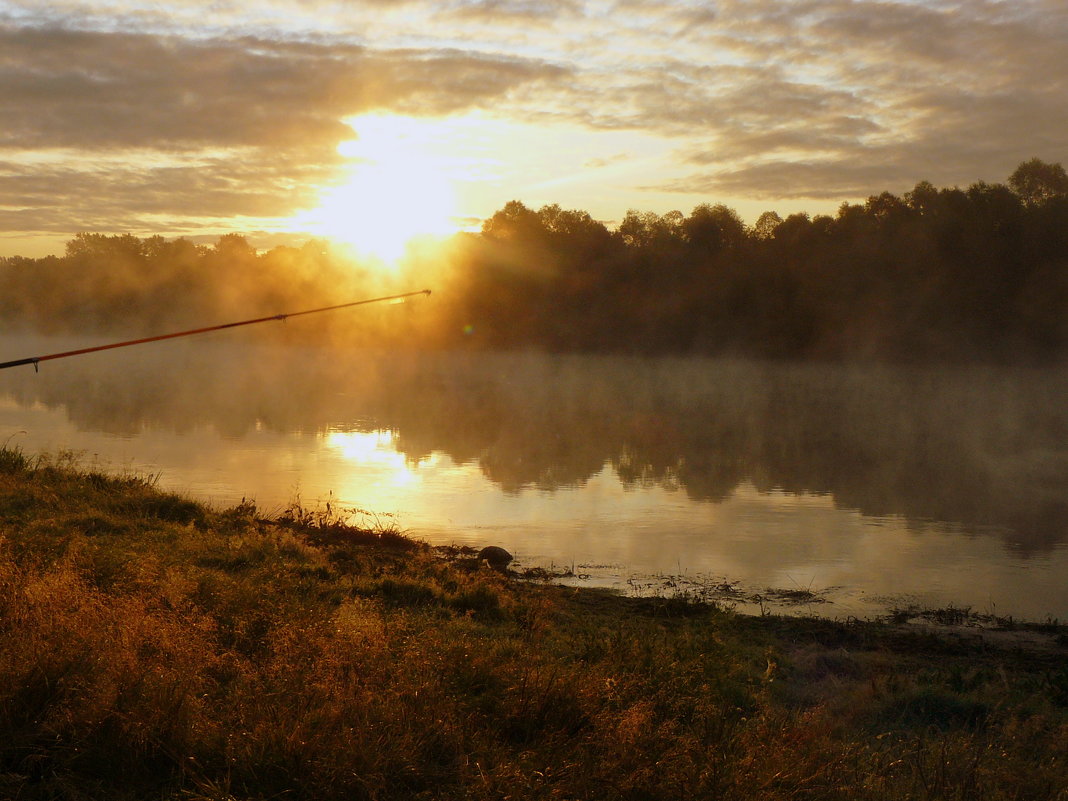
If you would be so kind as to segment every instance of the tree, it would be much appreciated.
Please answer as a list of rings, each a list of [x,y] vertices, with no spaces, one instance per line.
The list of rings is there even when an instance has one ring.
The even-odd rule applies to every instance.
[[[603,223],[594,219],[588,212],[579,210],[565,210],[556,204],[544,206],[536,213],[547,235],[548,244],[562,263],[570,266],[588,268],[592,262],[611,251],[618,241]]]
[[[250,259],[256,257],[256,251],[243,235],[232,233],[228,233],[219,237],[214,247],[214,252],[220,256],[231,258],[235,258]]]
[[[908,215],[909,208],[900,198],[885,190],[881,194],[868,197],[864,210],[872,217],[883,222],[896,222],[903,219]]]
[[[774,239],[778,242],[793,248],[801,248],[811,231],[812,223],[807,212],[799,212],[790,215],[777,226],[774,232]]]
[[[520,201],[512,200],[483,223],[482,234],[491,239],[510,241],[518,240],[525,241],[542,238],[546,230],[543,221],[539,214],[527,207]]]
[[[682,222],[682,232],[687,243],[693,248],[704,251],[708,255],[738,247],[745,238],[745,226],[735,211],[722,204],[715,205],[701,204],[694,208],[690,216]]]
[[[144,240],[142,244],[143,253],[148,261],[160,264],[166,263],[173,264],[193,264],[208,250],[203,246],[198,246],[183,237],[168,241],[163,236],[155,235]]]
[[[102,234],[81,232],[66,243],[66,257],[71,258],[95,258],[106,259],[111,258],[131,260],[141,260],[145,254],[144,244],[141,239],[129,234],[111,236]]]
[[[774,237],[776,228],[784,221],[777,212],[768,210],[762,213],[756,222],[753,228],[753,233],[756,238],[762,240],[768,240]]]
[[[975,223],[983,233],[1003,236],[1017,231],[1022,214],[1021,198],[1003,184],[988,184],[982,180],[969,187],[966,194],[971,205]]]
[[[557,204],[545,205],[536,213],[544,229],[554,235],[565,238],[579,240],[587,239],[602,240],[610,238],[610,234],[604,224],[594,219],[588,212],[579,210],[564,210]]]
[[[1068,175],[1060,163],[1046,163],[1036,157],[1021,163],[1008,179],[1009,186],[1028,206],[1041,204],[1054,198],[1068,196]]]
[[[913,190],[905,194],[904,199],[909,208],[921,215],[931,214],[937,207],[939,199],[939,191],[927,180],[918,182]]]
[[[630,209],[618,229],[626,246],[638,248],[660,247],[682,239],[682,226],[684,218],[681,212],[674,210],[660,216],[653,212],[640,212]]]
[[[836,218],[836,230],[840,235],[854,239],[863,239],[870,236],[875,226],[874,219],[868,212],[865,206],[845,202],[839,207]]]

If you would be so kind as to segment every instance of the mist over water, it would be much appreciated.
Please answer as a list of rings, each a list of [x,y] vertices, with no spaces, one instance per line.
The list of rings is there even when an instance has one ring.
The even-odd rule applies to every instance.
[[[77,449],[85,462],[160,474],[160,483],[225,506],[250,496],[268,513],[297,500],[397,515],[401,526],[429,541],[505,545],[526,565],[573,565],[592,582],[627,587],[658,573],[727,579],[756,590],[771,587],[827,589],[832,603],[804,610],[838,617],[910,602],[968,605],[1007,616],[1068,616],[1068,412],[1064,409],[1068,372],[1059,368],[868,366],[688,358],[443,352],[410,354],[259,342],[255,335],[233,332],[57,361],[0,372],[0,438],[31,452]],[[61,351],[93,342],[8,336],[0,360]]]

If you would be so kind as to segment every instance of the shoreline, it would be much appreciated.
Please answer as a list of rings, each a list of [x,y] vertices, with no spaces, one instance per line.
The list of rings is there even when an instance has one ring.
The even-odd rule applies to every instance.
[[[752,617],[817,618],[839,623],[864,622],[963,632],[1030,632],[1051,637],[1068,633],[1068,623],[1049,615],[1043,620],[977,611],[970,606],[951,602],[941,606],[912,603],[892,603],[889,598],[871,604],[880,608],[870,614],[834,614],[838,609],[834,587],[817,590],[806,588],[768,588],[758,591],[744,589],[741,582],[718,578],[684,575],[632,575],[625,583],[629,589],[619,586],[625,582],[600,583],[595,575],[574,571],[584,569],[582,564],[575,568],[529,567],[514,563],[505,570],[508,577],[529,583],[550,583],[571,589],[610,593],[625,598],[660,598],[697,604],[707,604],[725,611]],[[470,545],[439,545],[425,543],[447,560],[474,558],[479,549]]]
[[[748,594],[738,588],[738,583],[688,581],[684,584],[675,577],[650,577],[644,592],[628,593],[620,588],[583,583],[583,576],[569,569],[553,570],[537,567],[515,569],[510,567],[504,573],[511,579],[533,585],[550,585],[580,592],[589,592],[627,600],[652,600],[703,606],[750,618],[778,618],[784,621],[823,621],[833,625],[882,625],[897,631],[943,636],[972,643],[981,647],[988,644],[1047,650],[1068,647],[1068,624],[1051,618],[1041,621],[1002,616],[974,611],[970,607],[951,604],[941,607],[914,605],[887,608],[883,613],[868,617],[851,615],[839,616],[815,613],[812,608],[835,604],[827,593],[801,589],[769,589],[762,593]],[[430,545],[442,558],[453,561],[474,558],[479,550],[471,546]]]
[[[355,528],[324,510],[289,509],[268,519],[249,501],[221,511],[156,488],[151,479],[57,466],[4,447],[0,451],[0,797],[114,799],[471,799],[618,798],[831,799],[877,801],[915,797],[1023,797],[1063,801],[1068,781],[1068,627],[1018,623],[1016,632],[950,632],[913,624],[738,613],[713,600],[678,596],[635,597],[505,575],[457,549],[449,557],[390,526]]]
[[[610,569],[585,571],[627,581],[630,569],[649,575],[696,572],[744,582],[747,595],[773,588],[834,587],[848,609],[830,615],[879,615],[882,597],[902,592],[896,604],[969,605],[973,609],[1043,621],[1048,613],[1068,620],[1068,539],[1058,505],[1065,477],[1057,456],[1058,397],[1065,380],[1008,372],[915,375],[873,368],[855,372],[805,366],[682,362],[621,363],[602,370],[595,361],[505,354],[469,359],[368,362],[361,372],[295,349],[275,354],[230,348],[228,341],[201,364],[192,350],[174,354],[191,372],[132,365],[120,358],[97,366],[71,361],[71,373],[29,373],[12,387],[20,401],[6,410],[9,429],[28,452],[72,448],[116,466],[162,472],[161,485],[231,506],[247,494],[267,509],[301,498],[404,514],[403,523],[428,542],[494,542],[539,565],[608,564]],[[249,388],[240,398],[224,390],[232,379]],[[464,396],[475,386],[479,403],[468,407]],[[675,463],[687,465],[684,480],[672,477]],[[968,445],[970,438],[988,442],[990,451]],[[720,477],[716,465],[740,465]]]

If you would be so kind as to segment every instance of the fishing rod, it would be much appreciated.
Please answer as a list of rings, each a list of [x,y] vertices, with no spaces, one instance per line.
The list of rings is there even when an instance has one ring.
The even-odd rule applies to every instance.
[[[425,289],[417,291],[356,301],[308,310],[280,314],[192,329],[171,333],[45,355],[14,360],[0,363],[0,369],[32,364],[36,373],[39,362],[80,355],[100,351],[148,343],[272,321],[284,321],[292,317],[318,313],[374,303],[401,300],[418,295],[430,296],[431,290]]]

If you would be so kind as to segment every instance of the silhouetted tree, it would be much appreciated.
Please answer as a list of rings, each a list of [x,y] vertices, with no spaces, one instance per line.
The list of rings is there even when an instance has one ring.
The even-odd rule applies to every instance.
[[[626,214],[618,229],[626,245],[633,248],[645,248],[650,249],[671,247],[682,242],[684,238],[682,228],[684,218],[681,212],[674,210],[662,215],[651,212],[641,212],[631,209]]]
[[[215,253],[224,257],[231,257],[247,259],[255,257],[256,251],[244,236],[234,233],[230,233],[222,236],[218,239],[214,248]]]
[[[937,208],[939,200],[939,191],[928,181],[921,181],[915,185],[914,189],[904,195],[905,203],[915,212],[921,215],[933,213]]]
[[[70,259],[97,259],[118,258],[126,261],[143,259],[145,252],[145,241],[129,234],[117,235],[109,235],[81,232],[66,243],[66,256]]]
[[[367,311],[355,328],[364,339],[448,347],[731,353],[779,358],[1000,359],[1054,359],[1068,357],[1068,181],[1061,166],[1033,159],[1020,165],[1006,184],[978,182],[966,188],[938,188],[923,180],[901,197],[887,191],[871,195],[863,204],[842,204],[835,216],[764,212],[749,231],[735,211],[722,204],[698,204],[690,214],[629,211],[614,232],[585,212],[548,204],[535,211],[513,200],[486,220],[479,234],[460,234],[431,273],[408,268],[399,281],[436,277],[433,321],[399,327],[397,315]],[[246,238],[231,233],[209,248],[178,239],[83,233],[73,238],[61,258],[0,260],[0,326],[33,325],[57,330],[116,329],[147,331],[176,324],[182,315],[199,322],[283,311],[297,298],[311,305],[327,305],[342,287],[365,286],[369,276],[336,257],[321,241],[257,253]]]
[[[523,241],[530,242],[543,236],[545,232],[544,222],[540,216],[521,202],[512,200],[483,223],[482,234],[488,238],[505,241]]]
[[[745,225],[735,211],[721,204],[712,205],[702,204],[694,208],[690,216],[681,223],[681,230],[686,242],[694,249],[705,255],[713,255],[723,250],[735,249],[741,245],[746,236]]]
[[[753,234],[755,238],[762,240],[768,240],[773,238],[777,228],[783,221],[781,216],[775,211],[770,210],[762,213],[753,226]]]
[[[876,196],[869,197],[865,205],[865,211],[871,217],[881,222],[892,224],[900,223],[908,217],[910,210],[908,205],[898,197],[889,192],[884,192]]]
[[[1021,163],[1008,179],[1009,186],[1027,205],[1036,205],[1055,198],[1068,196],[1068,175],[1060,163],[1047,163],[1037,158]]]

